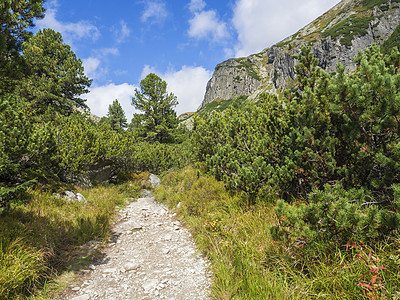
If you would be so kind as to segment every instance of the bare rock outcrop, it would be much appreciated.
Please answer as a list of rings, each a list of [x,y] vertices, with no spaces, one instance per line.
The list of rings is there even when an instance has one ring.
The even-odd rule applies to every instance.
[[[295,72],[296,58],[303,44],[311,45],[313,53],[319,60],[320,67],[330,72],[334,72],[338,63],[343,64],[349,72],[355,69],[354,59],[358,52],[374,44],[381,45],[389,38],[400,24],[400,2],[388,0],[377,1],[355,0],[343,0],[329,11],[296,33],[277,44],[258,53],[244,58],[230,59],[216,66],[213,76],[207,84],[205,96],[200,108],[215,100],[226,100],[236,98],[240,96],[249,96],[254,98],[263,91],[274,92],[290,87],[296,76]]]

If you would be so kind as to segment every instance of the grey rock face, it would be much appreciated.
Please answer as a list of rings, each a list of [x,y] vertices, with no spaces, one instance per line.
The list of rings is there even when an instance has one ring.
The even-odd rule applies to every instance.
[[[248,57],[239,59],[230,59],[218,65],[212,77],[207,85],[205,96],[200,108],[215,100],[228,100],[244,95],[254,98],[263,91],[274,93],[278,90],[283,90],[291,86],[296,77],[295,68],[297,61],[295,56],[299,54],[302,44],[311,45],[314,56],[319,59],[319,66],[329,72],[334,72],[338,63],[343,64],[348,72],[355,69],[354,58],[358,52],[374,44],[381,45],[390,36],[400,23],[400,9],[398,3],[392,3],[388,1],[390,8],[382,11],[377,7],[367,12],[368,28],[364,29],[366,33],[354,35],[349,46],[341,42],[343,36],[339,36],[334,39],[330,36],[325,36],[324,33],[343,20],[347,20],[357,13],[361,5],[361,0],[343,0],[328,12],[296,33],[276,45]],[[315,39],[310,38],[314,35]]]
[[[246,96],[250,95],[253,91],[259,87],[261,78],[258,78],[258,67],[252,63],[252,57],[248,57],[248,58],[240,60],[231,59],[217,66],[213,75],[207,85],[205,97],[201,107],[217,99],[226,100],[224,99],[229,99],[244,95]]]
[[[76,185],[83,188],[91,188],[93,183],[107,183],[111,178],[115,171],[112,166],[112,160],[104,160],[100,161],[94,165],[87,167],[84,173],[80,174],[66,174],[64,178],[66,182]]]

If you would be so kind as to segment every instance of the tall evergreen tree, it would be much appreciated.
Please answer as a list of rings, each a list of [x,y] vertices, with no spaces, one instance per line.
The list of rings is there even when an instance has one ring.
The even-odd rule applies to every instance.
[[[115,100],[114,100],[112,104],[109,105],[107,114],[108,120],[114,130],[118,130],[122,128],[122,129],[127,127],[127,121],[124,110],[120,104],[117,99]]]
[[[40,31],[26,42],[23,47],[23,53],[30,70],[28,77],[22,82],[19,88],[19,92],[21,96],[29,101],[34,109],[40,114],[46,111],[50,107],[62,114],[68,114],[72,112],[75,107],[87,109],[86,101],[78,96],[88,92],[91,81],[85,76],[82,61],[76,57],[75,53],[71,50],[70,46],[64,43],[61,34],[51,29],[45,29]]]
[[[11,92],[14,86],[13,81],[20,79],[24,72],[25,71],[24,62],[20,54],[22,43],[29,38],[32,34],[28,29],[34,26],[33,19],[36,18],[42,18],[44,15],[44,9],[42,6],[44,0],[19,1],[15,0],[2,0],[0,3],[0,20],[1,24],[0,29],[0,94]]]
[[[174,107],[178,104],[175,94],[167,92],[167,83],[155,74],[151,72],[147,77],[140,82],[140,90],[136,89],[135,91],[135,95],[132,99],[132,105],[137,109],[143,112],[143,114],[134,114],[132,121],[132,129],[138,133],[138,135],[152,142],[173,142],[173,132],[177,127],[178,121]]]

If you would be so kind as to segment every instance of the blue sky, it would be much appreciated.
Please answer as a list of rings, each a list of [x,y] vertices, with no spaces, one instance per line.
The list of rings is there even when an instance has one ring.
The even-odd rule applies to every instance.
[[[72,49],[83,62],[86,74],[93,80],[89,93],[85,97],[92,113],[101,116],[107,114],[108,106],[115,99],[120,100],[129,121],[135,111],[130,104],[135,89],[149,72],[154,72],[168,83],[168,89],[178,97],[179,104],[176,109],[178,114],[196,110],[202,101],[207,83],[216,65],[229,58],[246,56],[255,53],[278,42],[307,24],[339,2],[338,0],[229,0],[225,1],[197,0],[116,0],[112,1],[96,0],[48,0],[45,4],[47,10],[45,18],[36,22],[36,30],[43,28],[51,28],[62,33],[65,42],[71,45]]]

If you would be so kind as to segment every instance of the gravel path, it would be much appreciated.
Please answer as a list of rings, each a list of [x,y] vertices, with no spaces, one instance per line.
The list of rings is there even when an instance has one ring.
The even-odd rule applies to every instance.
[[[182,228],[179,222],[175,220],[175,215],[170,213],[165,206],[156,202],[149,191],[145,191],[144,196],[120,211],[120,218],[114,228],[115,242],[111,243],[105,250],[103,259],[89,266],[90,270],[83,276],[81,285],[71,286],[69,295],[61,298],[71,300],[116,299],[209,299],[208,292],[210,285],[210,274],[208,270],[208,263],[203,256],[199,254],[188,230]]]

